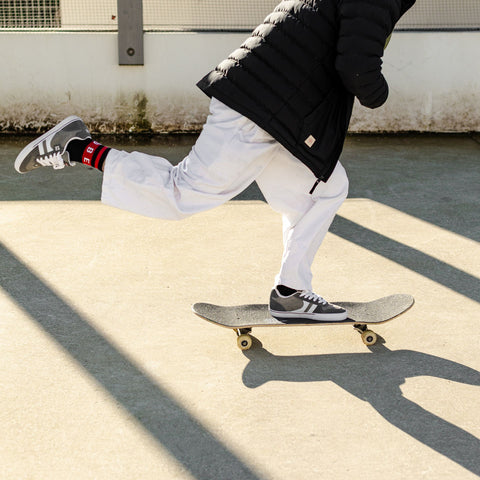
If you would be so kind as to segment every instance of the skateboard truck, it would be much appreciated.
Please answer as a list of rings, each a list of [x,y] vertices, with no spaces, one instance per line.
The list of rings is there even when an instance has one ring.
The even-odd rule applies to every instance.
[[[251,334],[252,328],[240,328],[234,330],[237,335],[237,343],[238,347],[242,350],[249,350],[253,343]],[[375,344],[378,338],[377,334],[373,331],[368,329],[368,326],[365,324],[356,324],[352,327],[361,334],[361,338],[363,342],[366,346],[371,346]]]

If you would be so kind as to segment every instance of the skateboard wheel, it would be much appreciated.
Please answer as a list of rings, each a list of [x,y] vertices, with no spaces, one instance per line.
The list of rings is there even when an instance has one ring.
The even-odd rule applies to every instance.
[[[361,336],[362,340],[365,345],[370,346],[375,344],[377,340],[377,336],[376,333],[370,330],[365,330],[362,334]]]
[[[250,335],[246,334],[242,334],[237,337],[237,343],[238,347],[242,350],[247,350],[251,348],[252,344],[252,339]]]

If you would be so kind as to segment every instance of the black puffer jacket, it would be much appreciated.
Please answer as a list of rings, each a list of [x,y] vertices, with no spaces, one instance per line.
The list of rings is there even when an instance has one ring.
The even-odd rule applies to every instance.
[[[275,9],[241,46],[198,83],[199,88],[250,119],[265,130],[313,171],[318,179],[326,181],[333,170],[342,150],[351,115],[354,97],[367,107],[374,108],[381,106],[388,97],[388,85],[381,72],[381,68],[385,42],[402,14],[414,4],[415,0],[284,0]]]

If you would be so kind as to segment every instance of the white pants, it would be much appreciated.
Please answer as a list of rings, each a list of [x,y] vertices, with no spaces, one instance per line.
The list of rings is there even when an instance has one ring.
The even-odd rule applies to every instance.
[[[339,162],[327,183],[320,183],[312,194],[308,194],[316,180],[314,174],[268,134],[251,121],[213,98],[208,118],[203,130],[188,156],[182,162],[175,166],[165,159],[136,152],[129,153],[112,149],[106,158],[102,192],[102,201],[106,204],[146,216],[165,219],[177,220],[222,204],[234,197],[256,180],[269,205],[283,215],[283,230],[284,250],[280,270],[274,282],[300,290],[312,290],[311,266],[315,255],[323,240],[335,215],[348,193],[348,179],[343,167]]]

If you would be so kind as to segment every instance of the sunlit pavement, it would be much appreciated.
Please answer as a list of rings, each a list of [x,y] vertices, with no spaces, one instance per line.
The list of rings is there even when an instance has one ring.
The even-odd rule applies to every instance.
[[[204,322],[191,313],[191,305],[199,300],[223,304],[266,303],[282,252],[280,218],[263,202],[254,186],[238,199],[216,209],[179,222],[152,220],[107,207],[99,203],[101,174],[80,166],[59,172],[44,170],[18,176],[11,167],[16,154],[29,139],[0,137],[0,419],[0,479],[199,479],[203,480],[338,479],[474,479],[480,475],[480,354],[480,221],[480,138],[468,136],[349,137],[342,160],[350,176],[350,193],[314,262],[314,289],[329,300],[368,300],[395,293],[412,293],[416,300],[414,307],[398,319],[375,328],[382,341],[368,349],[352,327],[256,329],[254,348],[242,354],[232,332]],[[178,161],[187,153],[195,137],[178,137],[164,140],[101,139],[120,148],[141,150]]]

